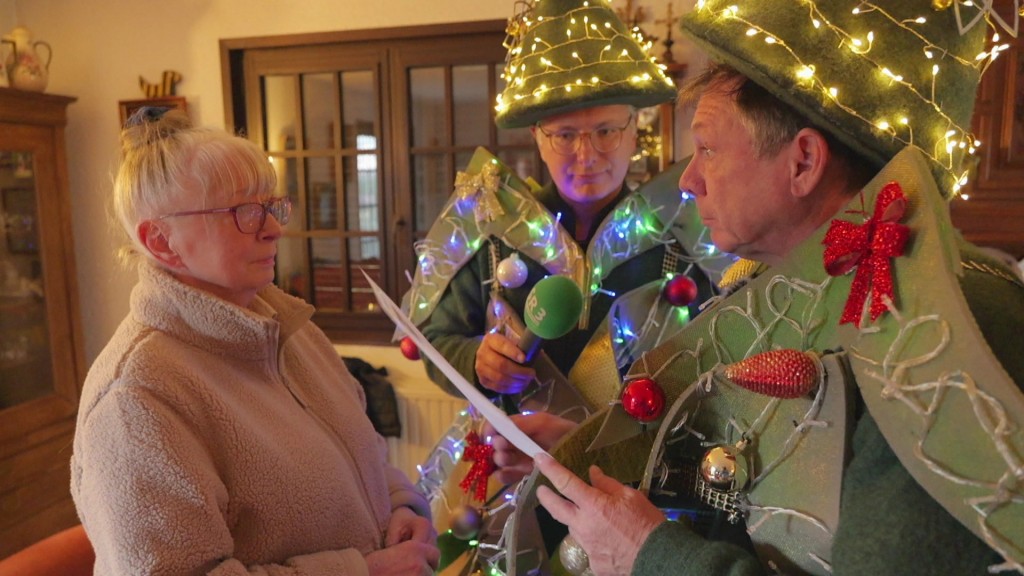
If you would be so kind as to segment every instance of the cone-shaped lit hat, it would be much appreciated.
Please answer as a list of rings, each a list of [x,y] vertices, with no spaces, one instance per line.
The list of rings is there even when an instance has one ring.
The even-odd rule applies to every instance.
[[[918,146],[930,160],[941,191],[949,198],[964,184],[977,143],[970,129],[977,87],[983,70],[999,49],[984,53],[986,27],[983,17],[975,19],[976,26],[964,26],[982,8],[966,3],[919,0],[699,0],[695,9],[682,17],[681,28],[714,59],[730,65],[828,131],[868,159],[882,165],[907,145]]]
[[[523,10],[509,21],[506,45],[509,49],[504,74],[507,88],[497,97],[496,122],[499,127],[510,128],[529,126],[546,117],[592,106],[626,104],[641,107],[656,105],[673,99],[676,91],[672,81],[648,53],[650,46],[641,45],[637,35],[629,30],[615,14],[607,0],[535,0],[516,2]]]

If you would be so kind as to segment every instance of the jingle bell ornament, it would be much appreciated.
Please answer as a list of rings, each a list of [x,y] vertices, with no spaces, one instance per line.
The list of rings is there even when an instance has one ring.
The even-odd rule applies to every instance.
[[[656,420],[661,416],[665,405],[665,396],[659,385],[653,380],[649,378],[638,378],[627,383],[623,389],[621,396],[622,405],[627,414],[637,420],[644,423]]]
[[[719,445],[709,449],[702,458],[700,465],[700,472],[703,479],[714,488],[726,491],[735,491],[743,489],[746,485],[748,480],[748,473],[745,459],[740,448],[732,445]]]
[[[401,339],[400,344],[400,351],[408,360],[419,360],[420,358],[418,347],[411,337],[407,336]]]
[[[677,307],[686,306],[693,302],[698,296],[698,288],[696,284],[690,277],[680,274],[668,280],[663,287],[662,294],[666,301]]]
[[[517,253],[513,253],[512,255],[502,260],[498,265],[496,271],[496,277],[501,286],[510,289],[519,288],[524,284],[528,276],[528,270],[526,265],[519,257]]]
[[[477,536],[482,525],[482,513],[477,509],[468,505],[461,505],[454,508],[451,512],[449,520],[449,526],[453,536],[461,540],[471,540]]]

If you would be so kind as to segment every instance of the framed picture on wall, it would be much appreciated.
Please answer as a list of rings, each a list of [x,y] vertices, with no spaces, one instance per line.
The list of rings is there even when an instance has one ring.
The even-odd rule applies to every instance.
[[[38,252],[39,246],[39,238],[37,226],[35,194],[33,188],[23,187],[13,187],[0,190],[0,198],[2,205],[3,222],[6,235],[7,250],[11,253],[21,253],[30,254]]]
[[[122,128],[130,116],[140,108],[147,106],[158,107],[164,107],[182,110],[187,113],[187,102],[184,97],[176,96],[163,97],[134,100],[125,100],[119,101],[120,117],[120,124]]]

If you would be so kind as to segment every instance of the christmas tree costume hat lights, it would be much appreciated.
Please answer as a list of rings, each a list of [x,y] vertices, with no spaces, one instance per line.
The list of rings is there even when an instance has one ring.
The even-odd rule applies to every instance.
[[[533,125],[544,118],[588,107],[618,104],[625,104],[640,108],[671,101],[675,95],[675,85],[649,53],[650,43],[642,45],[638,35],[628,29],[614,13],[608,0],[534,0],[517,2],[525,9],[509,20],[507,45],[509,49],[504,72],[507,88],[497,97],[496,124],[501,128],[515,128]]]
[[[1006,45],[984,51],[986,25],[963,26],[966,11],[979,12],[980,8],[917,0],[877,0],[870,2],[823,0],[701,0],[693,11],[682,18],[682,29],[714,59],[728,64],[788,104],[880,168],[906,146],[918,147],[929,160],[944,197],[955,196],[965,182],[978,144],[969,129],[980,74]]]

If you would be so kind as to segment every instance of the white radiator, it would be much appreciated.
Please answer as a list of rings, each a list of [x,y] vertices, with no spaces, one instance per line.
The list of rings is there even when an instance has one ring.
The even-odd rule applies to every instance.
[[[427,380],[422,387],[396,386],[396,391],[399,415],[402,426],[402,438],[388,437],[389,462],[406,473],[410,480],[415,483],[419,477],[417,466],[425,461],[431,450],[442,436],[451,426],[456,415],[467,406],[466,400],[448,395]]]

